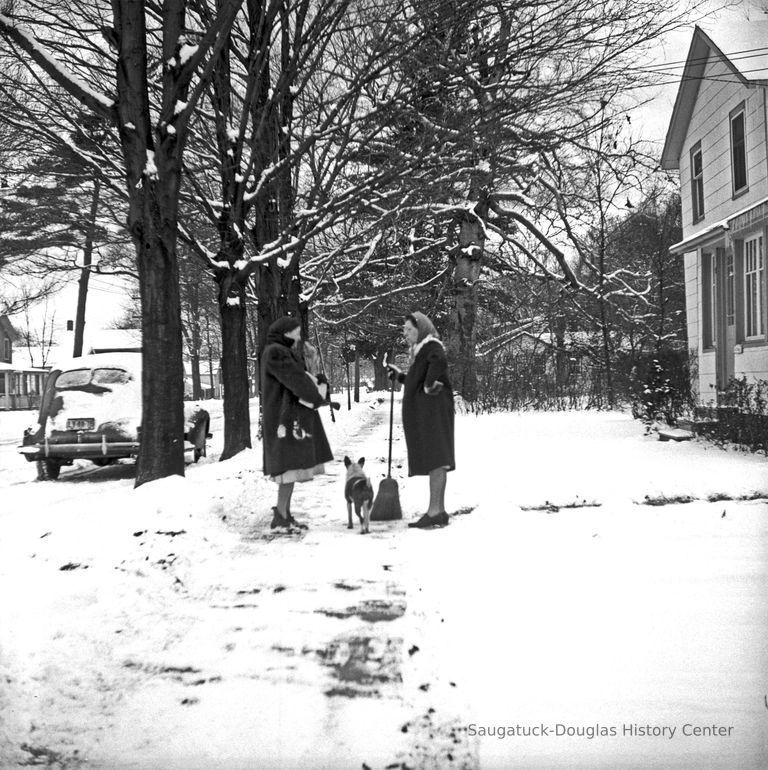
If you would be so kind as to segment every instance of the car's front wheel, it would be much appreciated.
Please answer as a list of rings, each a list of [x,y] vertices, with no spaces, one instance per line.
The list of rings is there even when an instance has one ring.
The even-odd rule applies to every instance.
[[[58,480],[61,468],[61,464],[54,460],[38,460],[37,464],[38,480]]]

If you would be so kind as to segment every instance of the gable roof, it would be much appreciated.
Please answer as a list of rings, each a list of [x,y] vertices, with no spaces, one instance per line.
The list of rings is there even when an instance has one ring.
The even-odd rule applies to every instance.
[[[12,324],[6,315],[0,315],[0,329],[10,338],[13,343],[19,340],[20,336],[18,332]]]
[[[661,157],[661,168],[666,169],[678,169],[680,155],[698,94],[701,81],[710,58],[717,57],[729,70],[733,76],[733,82],[746,86],[755,85],[768,85],[768,79],[758,78],[748,79],[700,27],[696,26],[691,41],[668,129]],[[752,26],[757,25],[764,26],[766,22],[750,22]],[[749,66],[751,74],[753,64]],[[760,74],[766,74],[759,70],[756,70]]]
[[[141,331],[136,329],[99,329],[91,334],[88,345],[84,345],[84,352],[89,353],[124,352],[142,352]]]

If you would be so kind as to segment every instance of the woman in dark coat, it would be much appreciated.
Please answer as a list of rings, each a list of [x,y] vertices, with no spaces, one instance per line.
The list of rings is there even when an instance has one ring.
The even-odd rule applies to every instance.
[[[290,512],[290,503],[295,482],[307,481],[324,472],[324,463],[331,461],[333,457],[317,408],[327,402],[327,382],[312,376],[306,371],[300,351],[301,328],[298,318],[284,317],[274,322],[268,330],[267,344],[262,353],[261,368],[262,425],[264,458],[264,473],[278,483],[278,495],[271,526],[304,526],[295,521]]]
[[[409,476],[429,475],[430,498],[427,512],[408,526],[421,528],[446,525],[448,521],[444,499],[448,471],[455,469],[454,446],[454,407],[453,394],[447,371],[447,360],[443,345],[432,322],[423,313],[413,312],[406,317],[403,330],[406,341],[410,346],[410,368],[406,374],[397,367],[389,364],[390,376],[404,383],[402,406],[403,423],[408,455]]]

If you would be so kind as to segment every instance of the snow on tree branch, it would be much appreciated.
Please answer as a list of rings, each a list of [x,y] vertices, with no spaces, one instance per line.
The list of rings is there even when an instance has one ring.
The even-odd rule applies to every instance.
[[[47,49],[38,43],[31,31],[25,27],[17,25],[11,17],[0,13],[0,34],[14,43],[22,50],[29,54],[38,66],[42,69],[58,84],[64,88],[95,113],[114,121],[116,117],[116,105],[114,101],[92,89],[73,73],[66,71],[60,63],[49,53]]]

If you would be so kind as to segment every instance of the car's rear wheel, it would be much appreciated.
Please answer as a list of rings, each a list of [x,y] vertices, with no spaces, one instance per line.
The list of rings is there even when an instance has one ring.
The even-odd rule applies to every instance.
[[[58,480],[61,468],[61,464],[54,460],[38,460],[37,464],[38,480]]]

